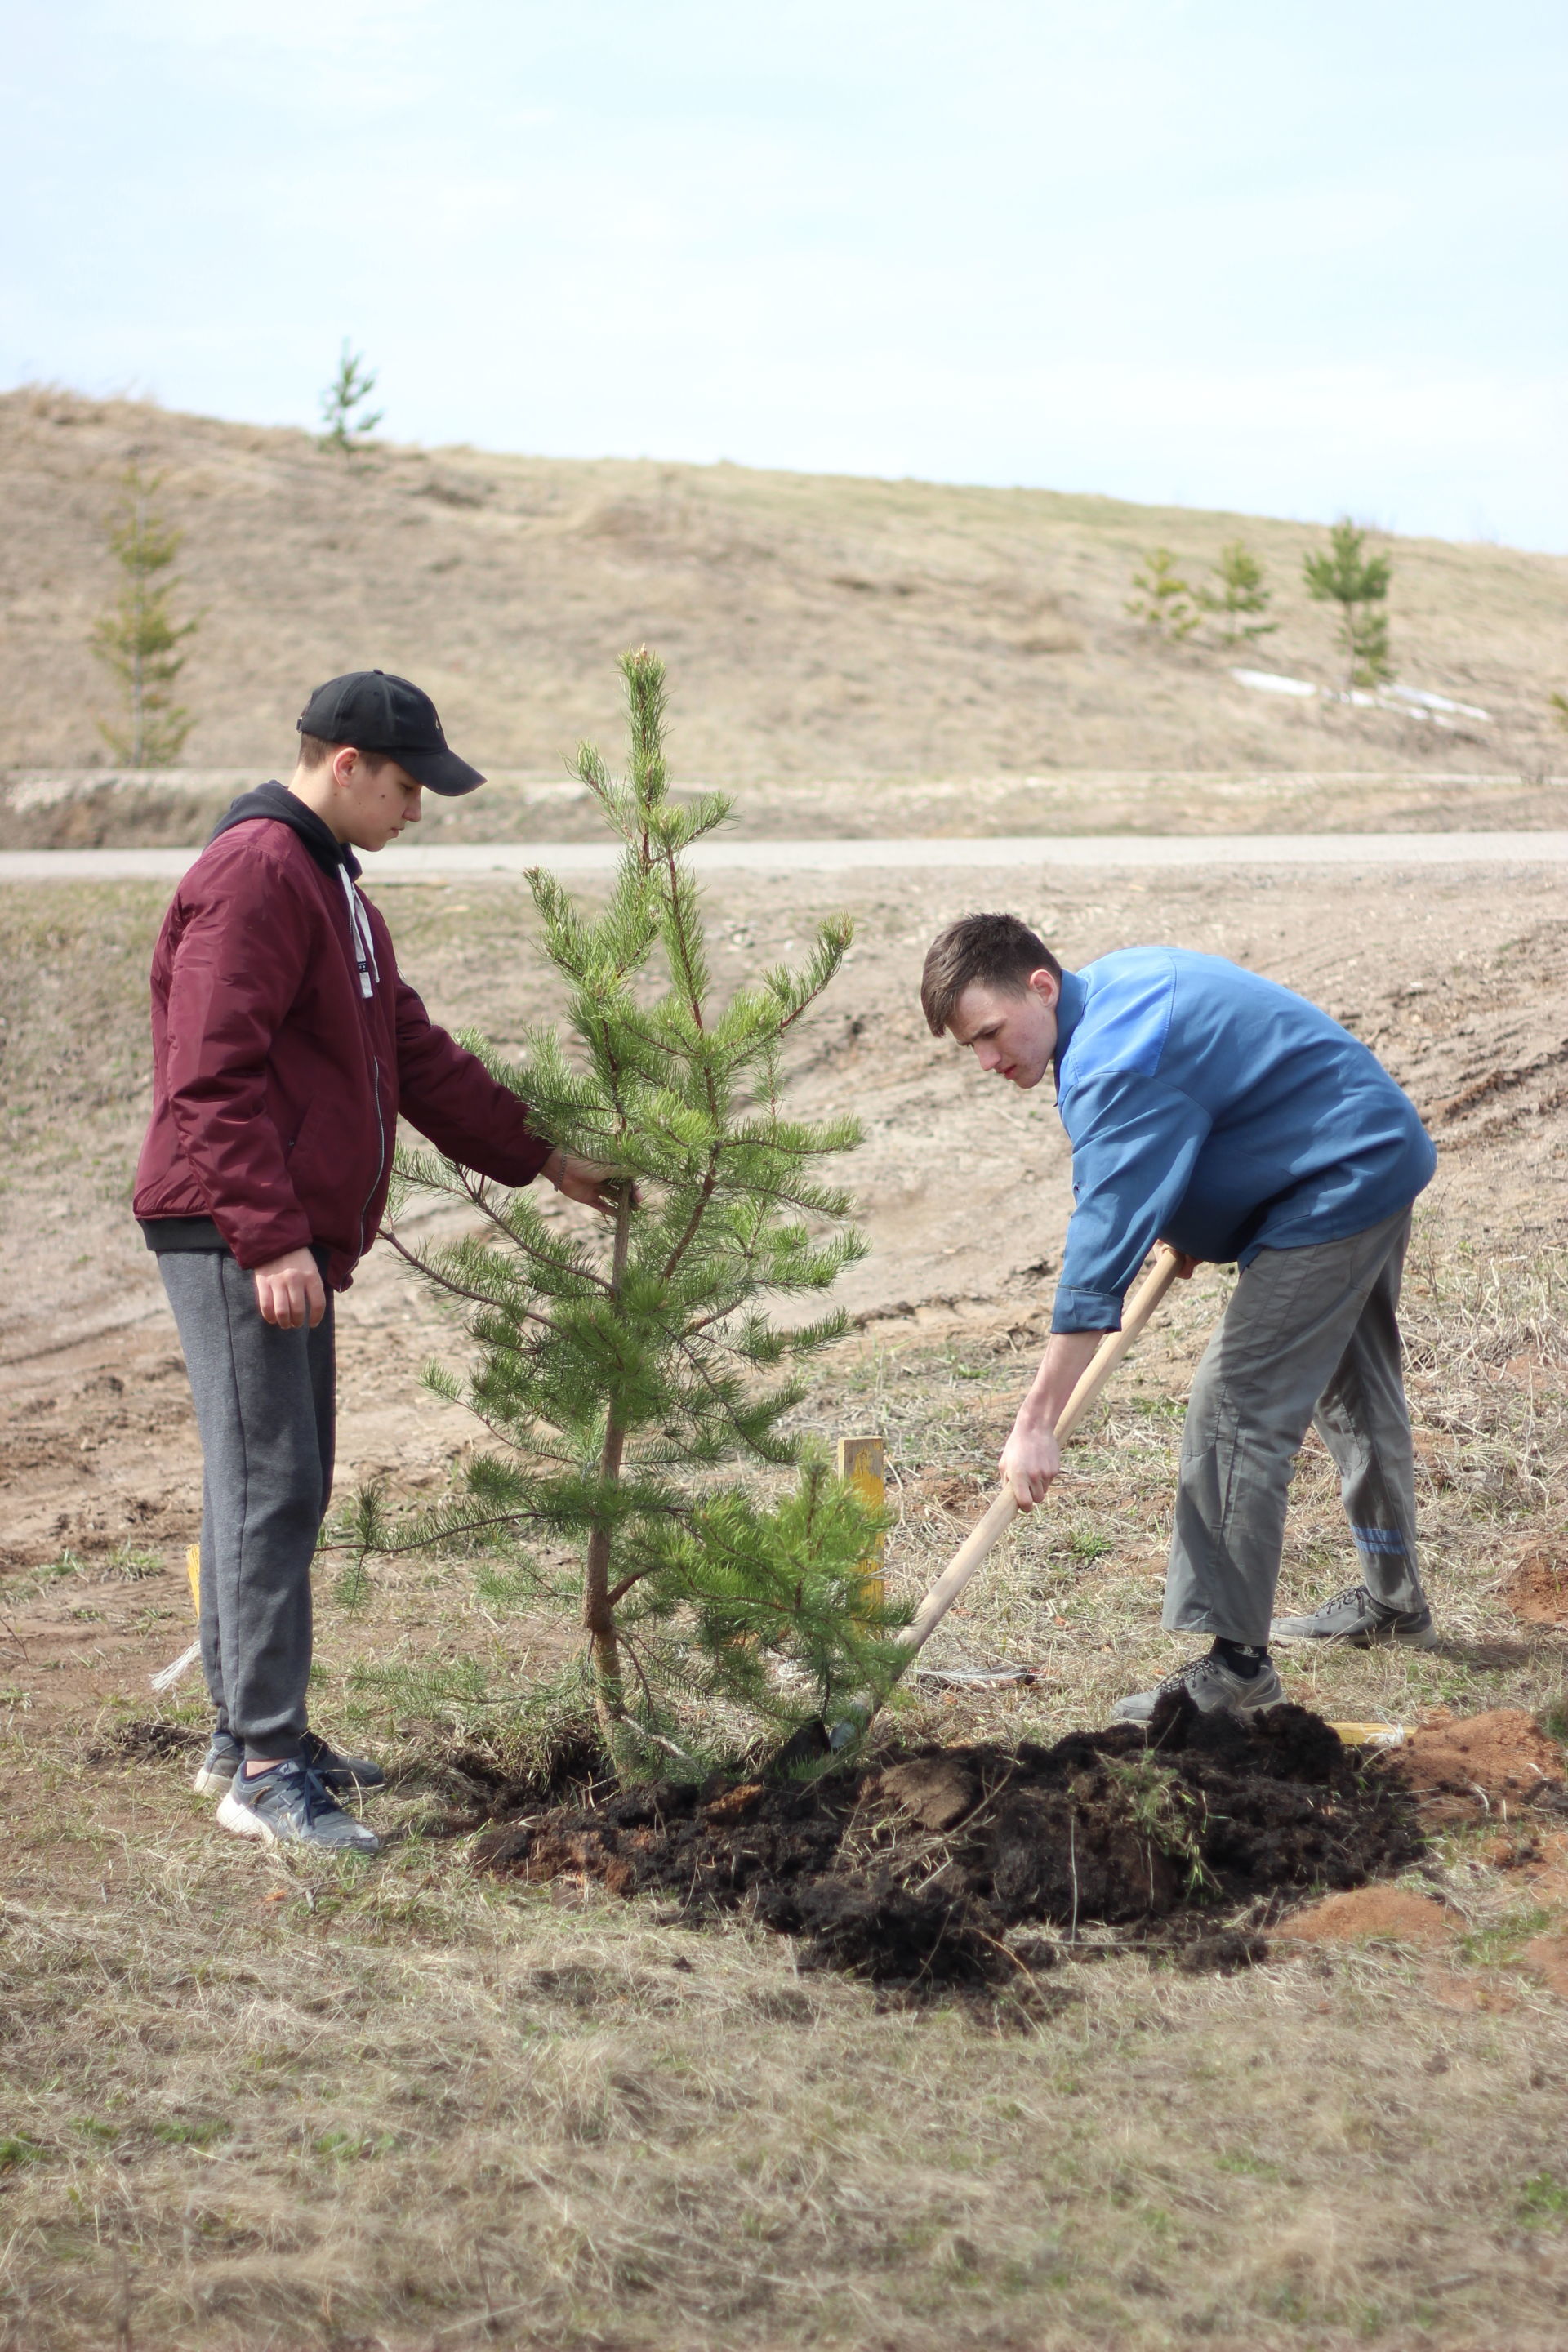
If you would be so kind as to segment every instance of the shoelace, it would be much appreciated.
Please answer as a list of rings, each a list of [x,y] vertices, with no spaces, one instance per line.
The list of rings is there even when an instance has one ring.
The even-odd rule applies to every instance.
[[[301,1761],[280,1767],[272,1780],[270,1786],[298,1786],[300,1792],[307,1827],[324,1812],[342,1811],[330,1790],[314,1769]]]
[[[1370,1601],[1372,1597],[1363,1582],[1358,1582],[1346,1588],[1322,1605],[1321,1611],[1313,1613],[1321,1613],[1363,1600]]]
[[[1223,1671],[1223,1662],[1209,1653],[1190,1661],[1163,1679],[1157,1687],[1162,1692],[1184,1688],[1202,1678],[1210,1671],[1217,1667]]]

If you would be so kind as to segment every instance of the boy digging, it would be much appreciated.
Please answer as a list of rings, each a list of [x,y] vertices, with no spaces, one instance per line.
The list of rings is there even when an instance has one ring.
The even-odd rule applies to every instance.
[[[1167,1632],[1209,1634],[1213,1646],[1157,1686],[1120,1701],[1117,1719],[1146,1721],[1162,1692],[1184,1689],[1202,1710],[1254,1713],[1283,1699],[1268,1641],[1433,1643],[1436,1638],[1415,1566],[1413,1453],[1396,1312],[1414,1200],[1433,1176],[1436,1156],[1414,1107],[1367,1048],[1319,1009],[1279,985],[1215,957],[1164,948],[1129,948],[1072,972],[1015,916],[977,913],[949,927],[928,951],[921,992],[929,1027],[973,1050],[982,1069],[1030,1089],[1050,1071],[1071,1150],[1074,1195],[1048,1348],[1000,1459],[1021,1509],[1041,1503],[1060,1467],[1055,1423],[1104,1332],[1120,1328],[1123,1295],[1154,1242],[1163,1238],[1186,1262],[1237,1263],[1240,1280],[1194,1380],[1184,1426],[1163,1619]],[[1314,1423],[1333,1456],[1360,1564],[1359,1580],[1311,1614],[1271,1621],[1293,1457]]]
[[[217,1819],[243,1837],[371,1854],[380,1842],[337,1798],[384,1781],[378,1765],[340,1754],[307,1726],[306,1694],[311,1657],[310,1565],[331,1488],[335,1416],[332,1302],[377,1234],[401,1114],[446,1153],[504,1185],[522,1186],[542,1172],[566,1196],[610,1211],[609,1173],[556,1151],[531,1130],[524,1105],[428,1017],[416,992],[400,977],[384,919],[358,891],[355,850],[374,853],[420,817],[421,793],[465,795],[485,780],[447,748],[433,702],[409,681],[374,670],[339,677],[314,692],[299,721],[300,761],[287,787],[273,781],[237,799],[174,895],[153,962],[153,1107],[137,1171],[133,1206],[175,1312],[205,1454],[200,1590],[203,1663],[217,1722],[195,1788],[224,1794]]]

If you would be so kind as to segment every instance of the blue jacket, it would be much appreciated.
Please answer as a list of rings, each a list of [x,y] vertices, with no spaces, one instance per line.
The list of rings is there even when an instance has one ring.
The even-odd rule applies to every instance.
[[[1052,1329],[1069,1332],[1119,1328],[1123,1295],[1156,1239],[1204,1261],[1247,1264],[1259,1252],[1342,1239],[1405,1209],[1432,1179],[1436,1154],[1414,1107],[1370,1050],[1320,1009],[1279,985],[1211,955],[1151,946],[1116,951],[1062,979],[1056,1064],[1058,1111],[1071,1145],[1074,1198]]]

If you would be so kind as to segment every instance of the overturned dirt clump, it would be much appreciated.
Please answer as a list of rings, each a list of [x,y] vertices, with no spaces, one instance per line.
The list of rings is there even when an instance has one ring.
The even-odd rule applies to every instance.
[[[1258,1937],[1225,1929],[1224,1911],[1291,1889],[1352,1887],[1405,1865],[1421,1846],[1405,1798],[1384,1773],[1358,1760],[1319,1717],[1288,1705],[1248,1721],[1201,1716],[1181,1694],[1162,1703],[1151,1725],[1070,1735],[1051,1747],[920,1748],[811,1781],[649,1785],[496,1821],[478,1842],[479,1867],[534,1883],[569,1876],[591,1879],[626,1895],[654,1890],[676,1895],[689,1915],[742,1907],[772,1929],[804,1939],[804,1963],[921,1987],[992,1983],[1049,1962],[1058,1946],[1040,1939],[1008,1949],[1012,1930],[1044,1922],[1075,1939],[1089,1925],[1123,1928],[1129,1940],[1178,1947],[1190,1965],[1234,1969],[1264,1953]]]

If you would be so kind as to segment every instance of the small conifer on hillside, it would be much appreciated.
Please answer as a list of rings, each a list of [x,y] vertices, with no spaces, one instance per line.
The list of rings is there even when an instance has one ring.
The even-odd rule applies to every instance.
[[[1304,558],[1303,575],[1309,594],[1316,600],[1339,605],[1341,643],[1346,656],[1346,690],[1374,687],[1393,676],[1388,616],[1384,609],[1391,580],[1391,561],[1387,554],[1367,555],[1364,533],[1346,517],[1331,528],[1329,551]]]
[[[1133,586],[1138,593],[1125,604],[1126,612],[1160,634],[1179,641],[1190,635],[1199,625],[1200,615],[1189,583],[1175,572],[1175,557],[1170,549],[1159,545],[1147,552],[1142,568],[1133,574]]]
[[[767,1300],[824,1293],[865,1245],[847,1220],[848,1197],[817,1171],[859,1137],[853,1118],[811,1124],[789,1117],[781,1099],[781,1055],[787,1037],[835,977],[852,933],[847,919],[825,922],[803,968],[775,967],[720,1004],[713,996],[688,847],[723,822],[730,804],[716,793],[679,804],[666,792],[663,665],[645,648],[622,659],[630,728],[629,778],[614,782],[594,748],[580,751],[578,770],[623,848],[605,909],[592,915],[542,870],[529,877],[547,953],[568,990],[568,1024],[535,1029],[516,1068],[486,1056],[552,1144],[617,1171],[621,1192],[612,1233],[580,1237],[555,1230],[527,1189],[508,1194],[431,1151],[402,1161],[404,1183],[478,1211],[483,1230],[450,1246],[405,1253],[466,1316],[478,1357],[467,1380],[432,1367],[429,1384],[478,1414],[494,1442],[467,1466],[461,1489],[416,1521],[384,1526],[374,1494],[359,1497],[358,1540],[369,1549],[428,1543],[502,1552],[515,1597],[572,1610],[583,1628],[595,1708],[620,1769],[635,1769],[692,1738],[693,1706],[787,1727],[890,1678],[900,1612],[875,1598],[863,1571],[881,1519],[780,1426],[804,1389],[795,1368],[846,1328],[833,1312],[784,1329],[770,1320]],[[573,1566],[558,1574],[541,1555],[565,1547]],[[766,1474],[793,1465],[798,1475],[783,1494]]]
[[[321,411],[324,430],[319,442],[321,449],[337,452],[349,460],[369,447],[372,436],[385,412],[365,410],[377,381],[375,373],[365,368],[363,354],[353,353],[345,337],[334,378],[321,394]]]
[[[200,625],[196,618],[176,624],[168,607],[176,582],[163,577],[174,562],[184,535],[162,516],[153,503],[162,478],[146,478],[133,463],[123,475],[120,498],[108,520],[109,545],[121,569],[121,583],[113,603],[94,625],[89,642],[96,656],[121,680],[125,691],[126,711],[123,724],[98,721],[99,730],[118,759],[137,769],[173,765],[183,749],[194,720],[189,711],[174,701],[174,688],[187,656],[175,649]]]
[[[1279,623],[1266,618],[1272,593],[1266,585],[1263,565],[1243,541],[1226,542],[1214,569],[1217,589],[1200,588],[1195,594],[1205,612],[1217,618],[1222,644],[1228,648],[1257,640],[1279,628]]]

